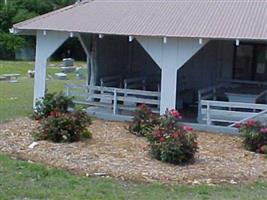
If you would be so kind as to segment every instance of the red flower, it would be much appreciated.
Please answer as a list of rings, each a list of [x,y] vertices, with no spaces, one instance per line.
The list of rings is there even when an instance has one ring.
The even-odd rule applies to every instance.
[[[56,117],[57,116],[57,112],[56,111],[52,111],[47,115],[50,116]]]
[[[181,115],[180,114],[177,110],[173,109],[169,111],[172,116],[177,119],[182,119]]]
[[[192,132],[193,130],[193,128],[189,126],[183,126],[183,130],[185,130],[187,132]]]
[[[250,127],[251,127],[256,125],[256,121],[254,120],[248,120],[246,123],[247,126]]]
[[[239,129],[240,127],[241,129],[241,123],[235,123],[234,127]]]
[[[164,133],[160,130],[158,130],[154,132],[154,136],[158,138],[161,138],[163,134]]]
[[[138,106],[140,110],[141,109],[145,109],[146,107],[146,105],[144,104],[142,104]]]
[[[171,135],[174,139],[175,138],[179,137],[179,133],[176,132]]]
[[[164,136],[163,138],[162,136],[159,140],[160,142],[164,142],[165,140]]]
[[[260,147],[259,152],[262,153],[266,153],[267,151],[266,145],[264,145]]]

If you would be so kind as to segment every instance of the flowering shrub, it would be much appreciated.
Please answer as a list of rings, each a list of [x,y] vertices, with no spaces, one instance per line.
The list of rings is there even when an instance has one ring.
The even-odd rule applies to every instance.
[[[236,124],[236,127],[239,128],[239,132],[241,133],[241,137],[243,138],[243,142],[246,149],[254,152],[267,154],[267,126],[264,125],[254,120],[250,120],[242,124]]]
[[[175,164],[183,164],[191,162],[194,160],[194,156],[198,148],[197,142],[196,141],[197,137],[193,132],[192,128],[187,126],[179,126],[177,122],[182,118],[178,111],[174,110],[167,111],[165,115],[161,117],[161,122],[159,126],[155,131],[148,135],[148,139],[150,143],[151,151],[152,156],[159,160],[170,163]]]
[[[150,108],[144,104],[140,105],[134,116],[133,122],[131,123],[129,127],[129,131],[133,134],[139,136],[145,136],[153,131],[155,126],[158,124],[159,124],[158,116],[152,112]]]
[[[49,140],[55,142],[74,142],[78,141],[83,138],[91,138],[91,133],[87,130],[87,126],[91,124],[91,120],[90,119],[86,114],[86,113],[82,111],[78,111],[71,113],[67,113],[55,111],[51,111],[48,115],[48,117],[47,118],[39,119],[38,121],[40,124],[37,129],[33,134],[36,140]]]
[[[67,112],[69,107],[73,107],[74,105],[74,104],[71,97],[67,97],[62,93],[47,93],[44,98],[43,98],[38,101],[37,101],[35,110],[33,116],[36,120],[48,117],[49,113],[53,112],[54,111],[66,113]]]

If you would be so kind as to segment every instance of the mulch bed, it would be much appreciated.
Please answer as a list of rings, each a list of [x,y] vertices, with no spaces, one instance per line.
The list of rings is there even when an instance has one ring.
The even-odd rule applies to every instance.
[[[51,142],[43,141],[39,142],[39,145],[32,149],[28,147],[33,141],[30,133],[36,126],[35,122],[26,118],[22,118],[4,124],[0,124],[0,152],[19,157],[25,159],[46,164],[50,166],[66,169],[78,174],[90,176],[99,175],[106,175],[124,180],[151,182],[172,183],[195,184],[207,183],[208,184],[222,184],[226,183],[235,184],[243,183],[263,179],[267,179],[267,158],[263,155],[252,153],[243,149],[241,139],[233,136],[198,132],[198,141],[200,149],[196,156],[196,160],[194,164],[183,166],[177,166],[164,163],[151,158],[149,154],[148,144],[144,138],[140,138],[130,134],[125,128],[127,124],[123,123],[95,120],[90,128],[93,134],[93,139],[70,144],[55,144]]]

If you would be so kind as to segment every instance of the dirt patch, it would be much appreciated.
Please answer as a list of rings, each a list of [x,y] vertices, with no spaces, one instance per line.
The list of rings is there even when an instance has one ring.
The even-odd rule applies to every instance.
[[[51,166],[67,169],[82,175],[95,175],[95,173],[106,174],[113,177],[125,180],[129,180],[150,182],[159,181],[163,183],[179,183],[194,184],[203,183],[214,184],[229,183],[234,184],[263,179],[267,179],[267,159],[265,156],[246,151],[243,148],[240,138],[231,136],[198,132],[198,141],[200,149],[196,156],[196,160],[194,164],[186,166],[176,166],[160,162],[150,157],[149,152],[148,144],[144,138],[139,138],[129,133],[125,129],[126,123],[111,122],[96,120],[90,128],[93,134],[93,139],[81,142],[69,144],[56,144],[42,140],[33,150],[28,147],[33,141],[30,132],[36,126],[35,122],[25,118],[12,121],[4,124],[0,124],[0,151],[11,155],[18,156],[22,158],[47,164]]]

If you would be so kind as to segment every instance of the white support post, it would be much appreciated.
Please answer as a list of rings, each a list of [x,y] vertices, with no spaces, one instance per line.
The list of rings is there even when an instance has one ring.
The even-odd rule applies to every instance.
[[[36,50],[35,71],[34,92],[34,96],[33,107],[35,107],[36,103],[36,101],[43,97],[44,97],[45,93],[46,85],[46,73],[47,61],[48,59],[56,50],[69,36],[68,32],[63,32],[47,31],[45,35],[44,36],[43,31],[37,31],[36,40]]]
[[[177,76],[177,70],[175,67],[174,69],[162,68],[161,93],[161,99],[160,110],[160,114],[164,114],[167,108],[168,109],[175,109],[176,105],[176,94]]]
[[[169,109],[176,108],[177,78],[177,74],[179,69],[195,54],[202,48],[204,47],[208,40],[202,41],[202,46],[193,38],[174,38],[170,37],[168,38],[164,38],[162,43],[162,38],[158,37],[152,37],[136,36],[137,40],[161,69],[162,76],[161,81],[161,97],[160,114],[164,114],[167,108]]]
[[[35,65],[34,88],[34,98],[33,107],[35,107],[36,103],[40,98],[44,97],[45,93],[46,85],[46,75],[47,61],[47,57],[42,51],[40,48],[40,45],[38,45],[38,41],[37,39],[36,57]]]

